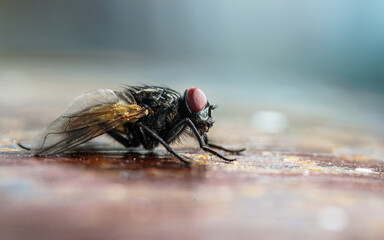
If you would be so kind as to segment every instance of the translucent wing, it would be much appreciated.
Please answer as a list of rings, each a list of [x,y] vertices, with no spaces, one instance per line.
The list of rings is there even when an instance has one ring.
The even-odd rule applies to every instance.
[[[61,116],[45,128],[33,144],[31,150],[34,155],[46,155],[59,153],[65,151],[85,142],[100,135],[118,127],[128,122],[134,122],[148,114],[148,109],[137,105],[132,95],[126,92],[115,92],[109,89],[100,89],[95,91],[84,94],[75,99]]]

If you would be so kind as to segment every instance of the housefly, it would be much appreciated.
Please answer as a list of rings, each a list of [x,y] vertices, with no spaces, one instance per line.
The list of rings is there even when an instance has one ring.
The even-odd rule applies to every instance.
[[[39,156],[57,154],[71,149],[96,137],[105,133],[127,148],[143,146],[146,150],[151,150],[161,144],[172,154],[184,163],[189,164],[190,160],[176,152],[170,145],[184,133],[191,132],[197,139],[201,149],[217,156],[226,161],[233,161],[212,149],[219,149],[234,154],[238,154],[246,149],[232,150],[209,143],[207,133],[214,123],[211,115],[214,108],[208,101],[202,90],[194,87],[186,90],[183,95],[169,88],[153,86],[137,86],[125,88],[121,91],[115,91],[108,89],[101,89],[83,94],[74,100],[63,114],[44,129],[33,143],[30,149],[33,155]]]

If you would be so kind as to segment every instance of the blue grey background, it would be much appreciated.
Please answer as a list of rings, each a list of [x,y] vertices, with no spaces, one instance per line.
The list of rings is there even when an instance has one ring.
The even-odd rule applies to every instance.
[[[76,90],[63,94],[66,101],[86,89],[78,85],[80,81],[100,86],[141,83],[165,85],[182,90],[193,85],[203,88],[209,97],[224,107],[226,113],[235,108],[246,115],[258,110],[275,110],[305,117],[322,118],[341,123],[361,125],[379,132],[384,118],[382,108],[384,96],[384,2],[379,0],[360,1],[356,0],[241,0],[237,1],[223,0],[111,0],[107,1],[95,0],[0,0],[0,69],[3,107],[27,95],[12,89],[20,89],[20,85],[14,86],[22,74],[21,82],[35,85],[44,80],[73,86]]]

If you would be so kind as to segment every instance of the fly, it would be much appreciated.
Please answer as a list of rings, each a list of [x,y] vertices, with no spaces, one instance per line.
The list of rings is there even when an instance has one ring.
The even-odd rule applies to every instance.
[[[33,143],[31,148],[22,147],[31,151],[33,155],[38,156],[50,155],[64,152],[105,133],[127,148],[132,148],[142,146],[149,151],[161,144],[172,154],[184,163],[191,164],[190,160],[176,152],[170,145],[174,141],[189,128],[198,141],[201,149],[229,162],[235,160],[224,156],[212,149],[219,149],[229,153],[238,154],[246,149],[232,150],[209,143],[207,133],[214,123],[211,114],[215,107],[210,104],[202,90],[193,87],[185,91],[183,95],[169,88],[153,86],[139,86],[135,87],[129,87],[121,91],[115,91],[108,89],[101,89],[83,94],[74,100],[63,114],[44,129]]]

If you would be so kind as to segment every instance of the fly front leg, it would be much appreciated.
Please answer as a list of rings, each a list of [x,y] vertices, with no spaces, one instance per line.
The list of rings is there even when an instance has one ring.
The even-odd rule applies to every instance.
[[[179,137],[182,132],[184,131],[187,126],[186,121],[187,120],[183,119],[173,127],[168,133],[165,137],[164,139],[167,143],[171,143],[172,142]]]
[[[146,133],[150,136],[149,137],[158,141],[172,154],[185,164],[188,165],[192,164],[191,163],[191,161],[180,155],[171,147],[168,144],[168,143],[152,130],[146,126],[141,123],[139,123],[139,127]]]
[[[185,119],[187,123],[194,133],[199,143],[201,149],[202,149],[207,152],[209,152],[213,154],[226,161],[227,161],[231,162],[237,160],[235,159],[230,159],[209,148],[205,146],[204,142],[196,127],[192,121],[188,118]]]
[[[228,149],[221,146],[209,143],[208,136],[206,135],[204,135],[204,141],[206,145],[212,148],[214,148],[222,150],[230,153],[237,154],[237,155],[246,150],[246,148],[239,149],[235,150]]]

